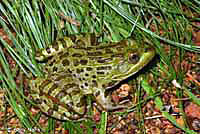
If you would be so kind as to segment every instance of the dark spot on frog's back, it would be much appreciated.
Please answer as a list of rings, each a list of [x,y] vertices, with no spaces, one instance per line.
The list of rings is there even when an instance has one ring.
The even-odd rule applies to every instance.
[[[71,42],[75,42],[76,38],[76,36],[72,35],[67,36],[73,41]]]
[[[100,63],[105,63],[113,61],[112,60],[112,58],[101,58],[97,59],[97,62]]]
[[[35,54],[36,57],[40,57],[41,55],[41,50],[37,50]]]
[[[43,99],[43,103],[47,104],[47,100],[45,99]],[[44,95],[43,93],[42,95]]]
[[[74,83],[70,83],[72,84],[68,84],[64,85],[64,89],[67,89],[65,90],[72,88],[76,88],[74,87],[78,88],[78,85]]]
[[[62,51],[57,54],[59,55],[63,55],[63,51]]]
[[[82,88],[80,89],[84,89],[84,86],[83,85],[79,86]]]
[[[58,69],[55,65],[53,68],[53,72],[57,72]]]
[[[42,104],[43,100],[42,102],[41,98],[36,98],[35,101],[37,104]]]
[[[62,62],[63,66],[69,65],[71,63],[66,59],[65,58]]]
[[[99,45],[96,49],[100,51],[111,48],[115,47],[116,46],[112,44],[108,45],[104,44],[105,45]]]
[[[91,34],[90,37],[90,41],[92,45],[97,45],[97,42],[95,34]]]
[[[78,40],[74,43],[78,46],[85,46],[85,45],[84,41],[83,41],[79,39],[80,40]]]
[[[51,96],[51,93],[55,90],[57,90],[55,89],[59,86],[57,84],[53,84],[49,90],[48,91],[48,95]]]
[[[64,73],[66,74],[60,75],[57,77],[56,78],[54,81],[59,81],[68,77],[71,77],[71,74],[69,73]]]
[[[93,47],[87,47],[83,48],[84,50],[88,51],[94,49]]]
[[[67,47],[67,43],[64,38],[59,38],[58,40],[62,45],[65,49]]]
[[[40,90],[43,90],[45,86],[46,86],[50,83],[52,82],[50,80],[47,80],[43,81],[43,82],[39,87]]]
[[[92,80],[92,83],[93,87],[98,87],[98,84],[96,80]]]
[[[78,59],[73,59],[73,64],[74,66],[78,66],[79,64],[79,63]]]
[[[79,69],[79,67],[76,71],[76,73],[79,73],[77,74],[84,72],[84,70],[83,69]]]
[[[105,52],[109,54],[113,53],[113,51],[111,49],[107,48],[106,47]]]
[[[51,66],[55,63],[55,59],[54,59],[51,61],[50,62],[48,65]]]
[[[103,53],[101,51],[98,51],[94,52],[89,52],[87,53],[89,57],[90,56],[102,56]]]
[[[114,45],[117,47],[118,47],[122,48],[128,45],[128,41],[126,40],[122,40]]]
[[[71,73],[72,73],[72,70],[71,69],[67,69],[68,72]]]
[[[65,54],[60,54],[62,55],[58,58],[62,59],[69,56],[69,53],[67,52],[63,53]]]
[[[86,65],[88,62],[88,60],[80,60],[80,64],[82,65]]]
[[[96,79],[96,75],[92,75],[92,78],[95,79]]]
[[[123,58],[124,54],[122,53],[118,53],[111,56],[112,57],[116,57]]]
[[[74,53],[73,55],[72,53],[72,57],[82,57],[82,54],[78,53]]]
[[[49,47],[47,47],[46,50],[46,51],[49,55],[51,52]]]
[[[84,83],[84,84],[87,88],[88,84],[88,83]]]
[[[86,70],[88,71],[92,71],[94,69],[90,67],[87,67]]]
[[[100,66],[102,67],[97,67],[97,70],[104,70],[102,71],[107,70],[111,70],[113,68],[110,66]]]
[[[117,51],[122,52],[124,48],[122,47],[117,47],[117,49],[116,47]]]
[[[58,51],[59,48],[58,43],[57,41],[52,44],[52,45],[55,50]]]
[[[98,75],[104,75],[104,72],[97,72]]]

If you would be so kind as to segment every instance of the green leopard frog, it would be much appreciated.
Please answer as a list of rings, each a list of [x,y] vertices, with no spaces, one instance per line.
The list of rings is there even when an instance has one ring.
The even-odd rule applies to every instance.
[[[114,87],[124,80],[136,73],[146,65],[155,55],[155,51],[150,44],[144,41],[139,45],[134,39],[129,39],[123,40],[117,43],[104,43],[98,42],[98,38],[93,34],[82,34],[78,35],[72,35],[56,40],[53,44],[37,53],[36,58],[38,60],[47,62],[43,69],[45,73],[44,77],[40,78],[40,77],[30,81],[30,91],[33,99],[41,110],[43,112],[52,117],[62,120],[78,120],[84,118],[87,108],[86,95],[92,95],[97,104],[105,110],[113,110],[126,107],[122,105],[117,105],[112,102],[110,96],[105,96],[105,91]]]

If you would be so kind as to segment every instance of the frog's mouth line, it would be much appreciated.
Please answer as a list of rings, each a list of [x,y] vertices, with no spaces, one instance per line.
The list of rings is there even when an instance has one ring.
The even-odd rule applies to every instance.
[[[120,80],[125,79],[133,75],[139,71],[140,70],[152,60],[155,55],[155,51],[153,49],[152,51],[145,53],[142,55],[138,63],[131,67],[128,72],[118,75],[113,76],[112,79],[115,80],[119,81]]]

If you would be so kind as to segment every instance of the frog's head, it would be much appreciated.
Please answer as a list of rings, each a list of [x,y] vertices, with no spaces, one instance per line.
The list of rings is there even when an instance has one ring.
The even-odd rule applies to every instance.
[[[152,59],[155,55],[155,51],[153,47],[146,41],[145,40],[143,44],[139,44],[137,43],[133,40],[130,39],[128,40],[120,42],[125,44],[123,44],[124,46],[122,52],[123,50],[123,58],[118,63],[115,67],[116,74],[115,72],[113,76],[113,80],[122,80],[127,78],[136,73],[152,60]]]

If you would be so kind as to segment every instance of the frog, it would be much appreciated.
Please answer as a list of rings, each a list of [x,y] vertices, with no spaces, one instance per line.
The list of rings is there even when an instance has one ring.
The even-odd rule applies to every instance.
[[[56,40],[52,44],[36,53],[36,60],[39,62],[45,62],[43,68],[44,76],[30,80],[30,94],[36,105],[42,112],[51,117],[61,120],[79,120],[84,119],[88,108],[87,96],[92,96],[93,100],[103,110],[110,111],[127,107],[122,104],[116,104],[112,102],[111,95],[106,95],[106,92],[120,84],[123,81],[134,75],[151,61],[155,55],[155,49],[149,41],[143,40],[139,43],[133,38],[129,38],[116,42],[103,42],[99,41],[99,37],[92,33],[83,33],[79,34],[65,36]]]

